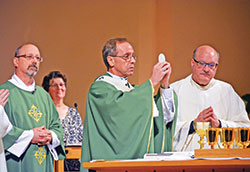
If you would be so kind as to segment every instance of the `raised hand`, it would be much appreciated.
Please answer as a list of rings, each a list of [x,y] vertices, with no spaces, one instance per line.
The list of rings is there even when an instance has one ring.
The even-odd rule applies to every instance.
[[[152,74],[150,78],[151,81],[154,87],[158,84],[169,71],[168,68],[168,64],[170,63],[166,62],[158,62],[153,68]]]
[[[9,92],[9,90],[7,90],[1,89],[0,92],[0,105],[2,105],[4,107],[8,100]]]
[[[168,64],[164,67],[166,71],[166,73],[162,80],[161,81],[161,87],[164,88],[168,88],[169,86],[169,81],[172,69],[171,70],[171,66],[169,62],[166,63]]]

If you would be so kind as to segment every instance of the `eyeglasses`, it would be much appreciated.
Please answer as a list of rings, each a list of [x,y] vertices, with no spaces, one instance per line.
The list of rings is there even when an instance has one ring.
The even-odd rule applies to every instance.
[[[65,84],[61,83],[59,84],[53,84],[49,86],[55,88],[60,87],[65,87]]]
[[[136,62],[137,58],[135,55],[130,56],[126,55],[124,56],[110,56],[113,57],[119,57],[125,60],[126,61],[131,61],[133,58]]]
[[[217,63],[207,63],[199,61],[194,58],[192,59],[197,63],[199,67],[204,67],[204,69],[207,65],[210,69],[214,70],[218,65]]]
[[[18,58],[23,57],[30,61],[30,60],[35,59],[41,62],[43,62],[43,58],[38,56],[28,55],[24,54],[24,55],[15,56]]]

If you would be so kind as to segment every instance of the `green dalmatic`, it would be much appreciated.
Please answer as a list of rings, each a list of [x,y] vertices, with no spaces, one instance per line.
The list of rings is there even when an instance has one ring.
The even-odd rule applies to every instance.
[[[59,159],[64,159],[65,156],[63,140],[63,130],[60,123],[58,113],[49,95],[45,90],[38,86],[36,86],[35,92],[29,92],[21,89],[17,87],[10,82],[6,82],[0,86],[0,89],[8,89],[10,93],[8,102],[4,107],[10,121],[13,126],[12,130],[3,138],[4,146],[6,153],[7,169],[11,172],[19,172],[23,171],[28,172],[42,172],[53,171],[53,158],[47,146],[39,146],[35,144],[30,143],[24,152],[19,158],[7,150],[16,142],[16,141],[22,134],[25,130],[31,130],[34,128],[44,126],[51,131],[52,131],[57,135],[61,142],[61,144],[56,149]]]

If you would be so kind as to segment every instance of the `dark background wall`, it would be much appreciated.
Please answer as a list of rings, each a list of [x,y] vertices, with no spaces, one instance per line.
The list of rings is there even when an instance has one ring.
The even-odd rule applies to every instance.
[[[226,81],[232,84],[240,96],[250,92],[249,68],[250,64],[250,0],[244,0],[72,0],[4,0],[0,0],[0,7],[0,75],[0,84],[9,79],[14,71],[12,60],[15,49],[23,43],[30,42],[37,44],[40,48],[44,61],[36,78],[37,85],[41,85],[44,76],[53,70],[59,70],[68,77],[68,91],[65,101],[67,105],[72,106],[77,101],[80,112],[83,118],[88,88],[96,77],[107,71],[102,61],[101,52],[103,45],[108,39],[116,37],[127,37],[134,47],[138,59],[134,76],[129,80],[133,83],[140,84],[150,77],[153,65],[157,62],[157,54],[164,51],[173,68],[171,82],[181,79],[190,73],[190,60],[194,49],[200,44],[209,44],[215,47],[220,53],[220,63],[216,78]]]

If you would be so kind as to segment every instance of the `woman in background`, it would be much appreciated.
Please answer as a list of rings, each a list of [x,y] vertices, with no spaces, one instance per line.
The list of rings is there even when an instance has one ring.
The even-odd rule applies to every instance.
[[[64,98],[66,94],[67,87],[67,80],[65,76],[58,71],[53,71],[48,74],[48,75],[44,77],[42,85],[45,90],[49,93],[52,99],[59,114],[59,116],[62,126],[64,129],[64,141],[65,145],[74,144],[78,144],[82,142],[83,128],[82,121],[80,115],[77,110],[71,107],[67,106],[64,102]],[[65,161],[65,169],[72,171],[77,170],[75,171],[80,171],[80,164],[79,160],[75,160],[67,159]]]

